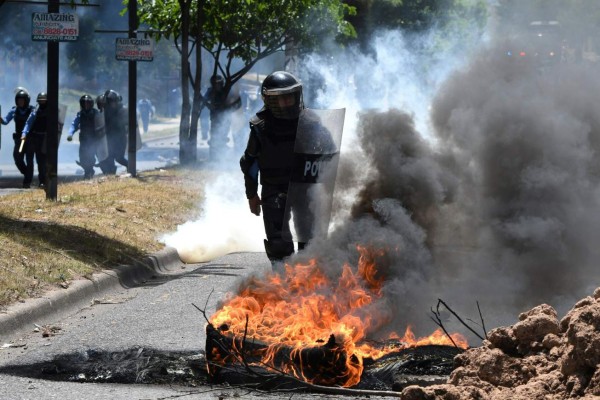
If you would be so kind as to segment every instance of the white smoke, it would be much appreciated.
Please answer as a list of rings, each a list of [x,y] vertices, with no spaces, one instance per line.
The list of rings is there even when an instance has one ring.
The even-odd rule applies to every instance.
[[[186,263],[206,262],[231,252],[248,251],[264,251],[262,239],[264,235],[262,218],[250,213],[244,190],[241,172],[235,171],[221,172],[217,179],[207,184],[205,188],[205,197],[201,205],[202,215],[198,220],[189,221],[177,227],[177,231],[163,236],[160,240],[169,246],[176,248],[181,259]]]

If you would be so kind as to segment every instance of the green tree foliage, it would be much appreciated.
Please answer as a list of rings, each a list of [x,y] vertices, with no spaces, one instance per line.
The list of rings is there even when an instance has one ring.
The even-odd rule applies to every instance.
[[[225,1],[193,0],[190,4],[190,39],[215,55],[216,48],[227,54],[227,59],[239,58],[249,65],[276,52],[282,50],[284,46],[293,42],[305,48],[312,48],[322,41],[324,37],[339,35],[355,35],[353,26],[344,19],[345,15],[351,14],[354,9],[336,0],[300,0],[279,2],[248,0]],[[141,21],[157,30],[156,38],[165,37],[179,42],[182,29],[181,1],[171,0],[160,0],[153,2],[146,2],[140,5],[140,15]],[[239,74],[233,74],[233,79],[237,78]]]
[[[379,30],[401,30],[409,36],[415,37],[436,28],[437,36],[435,38],[437,51],[451,47],[457,42],[470,42],[475,38],[479,38],[487,21],[488,5],[486,0],[346,0],[346,3],[356,8],[356,16],[350,18],[350,22],[356,27],[360,44],[363,49],[368,49],[368,42],[370,37]],[[455,39],[450,42],[449,38]]]
[[[433,25],[450,24],[453,20],[485,16],[487,8],[487,1],[483,0],[347,0],[347,3],[352,5],[358,9],[357,17],[351,20],[354,24],[356,19],[362,19],[363,23],[355,22],[360,26],[364,26],[367,32],[371,32],[381,29],[401,29],[408,32],[420,32],[430,29]]]
[[[174,41],[181,54],[183,79],[182,84],[183,97],[180,138],[180,146],[195,149],[198,117],[203,105],[200,83],[202,65],[201,48],[206,49],[213,59],[214,68],[212,74],[221,74],[225,79],[226,92],[259,61],[292,45],[304,49],[316,47],[325,37],[355,35],[353,26],[343,18],[353,12],[353,8],[337,0],[305,0],[283,1],[256,0],[156,0],[151,2],[143,2],[139,7],[140,21],[156,30],[153,36],[158,39],[163,37]],[[182,149],[180,153],[182,163],[195,161],[195,151],[186,152]],[[193,105],[189,107],[188,79],[193,89]],[[242,60],[242,67],[236,67],[234,60]],[[190,59],[193,55],[195,71],[191,69]]]

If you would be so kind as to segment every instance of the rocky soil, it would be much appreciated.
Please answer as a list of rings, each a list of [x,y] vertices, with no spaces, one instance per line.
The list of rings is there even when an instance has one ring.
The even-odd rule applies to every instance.
[[[494,400],[519,400],[598,399],[600,395],[600,287],[592,295],[581,300],[559,321],[555,309],[548,305],[543,304],[519,315],[519,321],[512,326],[493,329],[481,347],[470,349],[454,358],[455,367],[446,384],[425,387],[409,386],[402,391],[402,400],[465,400],[469,399]]]

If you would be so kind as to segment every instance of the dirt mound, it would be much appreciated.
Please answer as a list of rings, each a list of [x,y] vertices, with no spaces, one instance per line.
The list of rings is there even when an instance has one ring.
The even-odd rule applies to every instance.
[[[550,306],[543,304],[519,315],[519,322],[509,327],[500,327],[491,331],[481,347],[470,349],[454,358],[455,368],[446,384],[426,387],[411,386],[404,389],[401,398],[405,400],[465,400],[469,399],[512,400],[516,399],[529,400],[535,399],[554,400],[569,398],[596,399],[600,396],[600,287],[593,296],[582,299],[559,322],[556,311]]]

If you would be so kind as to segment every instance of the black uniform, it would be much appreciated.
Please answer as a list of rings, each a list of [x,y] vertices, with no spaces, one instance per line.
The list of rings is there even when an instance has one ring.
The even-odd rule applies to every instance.
[[[47,150],[46,146],[47,116],[48,107],[40,105],[35,111],[34,117],[35,119],[31,128],[30,133],[27,133],[27,137],[26,146],[29,152],[32,152],[35,156],[38,168],[38,178],[40,186],[44,186],[46,183],[47,169]],[[27,171],[33,175],[33,165],[31,165],[31,171]],[[31,182],[31,178],[29,178],[29,182]]]
[[[24,175],[23,186],[25,187],[29,187],[33,179],[34,169],[34,148],[32,145],[32,141],[25,141],[22,152],[18,152],[21,146],[21,137],[27,120],[35,108],[33,106],[29,106],[24,110],[17,108],[17,111],[14,116],[16,132],[13,135],[14,144],[13,153],[13,157],[15,164],[19,170]]]
[[[104,174],[116,174],[116,168],[115,161],[126,167],[128,166],[128,161],[125,157],[125,153],[127,148],[128,134],[128,110],[120,103],[112,108],[108,106],[104,109],[106,136],[108,148],[108,156],[101,164],[101,168]]]
[[[228,137],[231,124],[231,117],[230,113],[241,107],[241,98],[235,89],[231,89],[228,94],[225,91],[223,78],[219,76],[211,78],[211,86],[204,95],[206,101],[206,105],[210,112],[210,138],[208,142],[210,149],[210,158],[214,160],[222,153],[226,146],[229,139]]]
[[[90,179],[95,175],[94,167],[96,163],[96,159],[101,163],[107,156],[107,148],[104,124],[102,123],[103,117],[102,113],[96,109],[92,108],[80,111],[73,122],[69,132],[69,139],[78,130],[80,130],[79,139],[80,143],[79,152],[80,165],[84,170],[84,179]]]
[[[138,103],[138,112],[139,112],[143,127],[143,132],[147,134],[150,118],[153,113],[153,105],[149,99],[141,99]]]
[[[298,119],[276,119],[268,109],[262,108],[250,122],[250,135],[246,149],[240,161],[240,165],[244,176],[246,192],[246,197],[250,199],[256,196],[258,188],[258,176],[260,172],[261,199],[266,236],[265,247],[269,260],[280,260],[294,253],[294,243],[285,239],[290,237],[289,217],[285,220],[286,199],[291,174]]]
[[[2,118],[2,124],[7,125],[13,118],[15,123],[15,131],[13,134],[14,145],[13,152],[13,158],[16,166],[20,173],[24,175],[23,187],[29,188],[33,177],[34,157],[33,147],[26,141],[22,151],[19,151],[21,146],[21,137],[27,120],[34,109],[34,107],[29,105],[29,96],[27,95],[26,105],[23,107],[14,106],[5,117]]]

